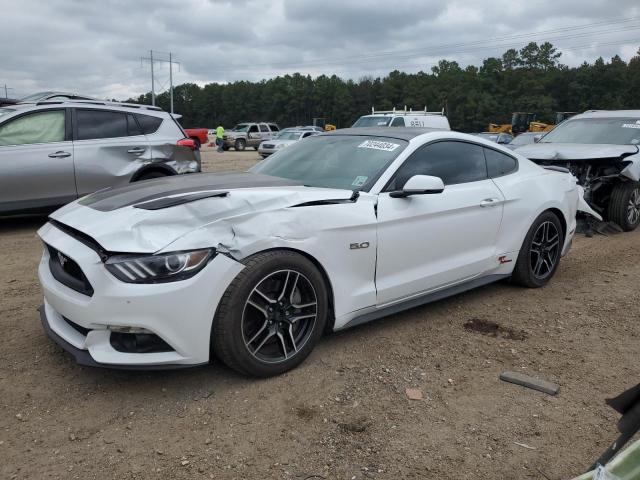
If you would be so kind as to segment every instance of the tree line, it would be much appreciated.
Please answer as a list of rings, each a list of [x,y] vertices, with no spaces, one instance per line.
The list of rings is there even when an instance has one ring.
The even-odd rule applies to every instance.
[[[202,87],[190,82],[174,87],[174,111],[182,115],[182,126],[214,128],[221,123],[226,129],[241,121],[276,121],[281,127],[310,124],[316,116],[342,128],[350,126],[359,116],[370,112],[373,105],[377,110],[408,107],[419,110],[427,106],[430,111],[444,109],[454,130],[469,132],[485,131],[489,123],[510,123],[512,111],[535,112],[538,120],[553,123],[557,111],[584,111],[590,109],[640,109],[640,51],[627,63],[617,55],[607,61],[599,57],[592,65],[586,62],[577,67],[569,67],[560,63],[561,54],[552,44],[531,42],[520,50],[509,49],[500,57],[486,58],[480,66],[470,65],[463,69],[456,61],[441,60],[428,72],[406,73],[395,70],[383,78],[363,77],[358,80],[345,80],[335,75],[313,77],[299,73],[289,74],[258,82],[238,81],[227,83],[210,83]],[[156,104],[168,111],[170,107],[168,91],[157,96]],[[127,101],[151,104],[151,93]]]

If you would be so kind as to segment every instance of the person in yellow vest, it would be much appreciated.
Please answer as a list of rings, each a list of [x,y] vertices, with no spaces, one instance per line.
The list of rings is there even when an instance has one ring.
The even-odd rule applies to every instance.
[[[222,125],[219,125],[216,129],[216,139],[217,151],[222,153],[223,149],[223,143],[224,129]]]

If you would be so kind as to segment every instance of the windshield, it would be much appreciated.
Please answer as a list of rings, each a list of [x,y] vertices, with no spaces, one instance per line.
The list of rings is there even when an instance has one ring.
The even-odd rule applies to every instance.
[[[281,140],[298,140],[302,134],[301,132],[295,132],[289,131],[287,132],[282,132],[276,136],[276,139]]]
[[[391,120],[391,117],[377,116],[363,116],[358,119],[351,127],[381,127],[388,126]]]
[[[407,146],[408,142],[393,138],[350,135],[309,136],[304,142],[298,142],[274,154],[250,170],[252,172],[300,181],[306,186],[356,190],[368,190],[387,167]]]
[[[536,138],[538,138],[542,135],[538,134],[521,134],[517,136],[510,142],[511,145],[520,146],[535,143]]]
[[[480,137],[486,139],[490,141],[497,142],[498,138],[498,136],[497,134],[493,134],[481,133],[476,135]]]
[[[246,132],[249,129],[250,125],[251,124],[237,124],[239,125],[235,125],[231,130],[232,131]]]
[[[568,120],[559,125],[553,130],[546,134],[538,143],[568,143],[591,144],[634,145],[640,144],[640,118],[582,118]]]

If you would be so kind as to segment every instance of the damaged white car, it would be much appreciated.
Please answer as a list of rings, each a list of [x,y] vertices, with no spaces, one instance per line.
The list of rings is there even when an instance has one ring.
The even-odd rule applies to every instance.
[[[541,287],[551,279],[574,236],[577,209],[589,211],[575,178],[564,169],[546,169],[494,143],[456,132],[418,129],[369,129],[357,128],[318,135],[284,149],[246,173],[205,174],[155,180],[94,193],[56,211],[38,233],[46,245],[38,273],[46,297],[40,315],[46,332],[82,364],[126,368],[168,368],[208,363],[215,355],[233,369],[254,376],[274,375],[295,367],[310,354],[323,332],[342,329],[508,277],[526,287]]]
[[[628,110],[626,111],[589,111],[566,120],[544,136],[539,142],[519,148],[518,153],[539,164],[566,167],[578,178],[579,182],[584,188],[586,201],[607,220],[616,224],[624,231],[632,231],[640,225],[640,110]]]

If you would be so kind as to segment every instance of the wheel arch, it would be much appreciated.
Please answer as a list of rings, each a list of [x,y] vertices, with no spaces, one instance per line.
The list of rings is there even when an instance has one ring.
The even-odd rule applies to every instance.
[[[262,253],[276,251],[290,251],[301,255],[313,263],[323,277],[328,293],[329,314],[328,316],[325,330],[328,332],[332,331],[335,323],[335,310],[334,308],[335,302],[333,285],[327,271],[320,261],[308,252],[295,248],[282,246],[284,247],[276,247],[258,251],[251,254],[251,256]]]
[[[552,207],[547,209],[540,213],[541,214],[548,211],[555,214],[559,220],[561,224],[563,232],[563,243],[565,239],[566,241],[568,224],[564,214],[561,209],[554,207]]]
[[[176,175],[177,173],[174,169],[167,165],[159,164],[150,164],[152,165],[145,166],[136,171],[132,177],[131,176],[130,182],[138,181],[140,177],[146,174],[156,172],[166,174],[167,176]]]

